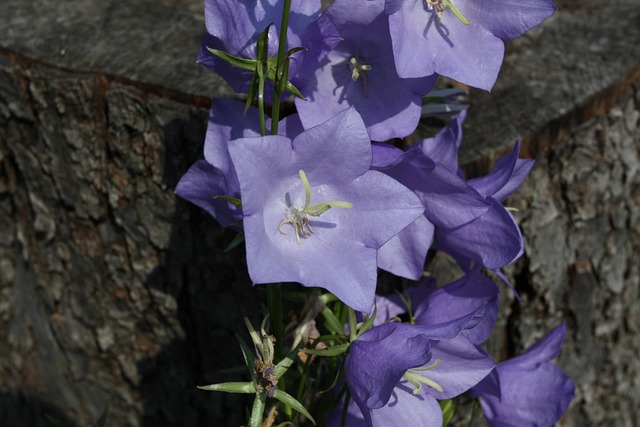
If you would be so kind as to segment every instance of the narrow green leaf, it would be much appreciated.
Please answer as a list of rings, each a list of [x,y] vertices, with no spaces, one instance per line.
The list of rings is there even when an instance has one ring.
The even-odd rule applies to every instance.
[[[282,377],[295,361],[296,360],[300,345],[298,345],[289,352],[285,358],[284,358],[275,366],[274,371],[275,374],[278,379]]]
[[[208,50],[215,55],[235,66],[249,71],[255,71],[257,61],[249,59],[236,57],[225,52],[215,49],[207,47],[207,51]]]
[[[337,334],[344,333],[344,328],[343,326],[333,312],[329,308],[325,306],[321,312],[325,321],[325,325],[329,331],[333,334]]]
[[[453,399],[443,400],[439,401],[442,410],[443,416],[443,427],[445,427],[450,423],[453,418],[455,414],[456,408],[457,405]]]
[[[377,311],[377,306],[374,306],[374,311],[372,315],[371,316],[365,315],[366,319],[364,323],[363,323],[358,331],[357,338],[372,327],[376,317]]]
[[[213,384],[205,386],[197,386],[198,389],[209,391],[218,391],[230,393],[240,393],[247,394],[256,392],[255,383],[252,381],[248,382],[229,382],[225,383]]]
[[[236,337],[238,341],[241,348],[246,365],[250,373],[251,378],[255,382],[256,380],[255,357],[253,352],[245,341],[236,333]]]
[[[348,308],[348,313],[349,335],[349,339],[352,343],[357,337],[357,321],[355,312],[352,308]]]
[[[249,86],[247,97],[245,104],[244,112],[245,116],[252,104],[253,99],[255,98],[258,91],[258,87],[259,87],[257,71],[254,70]]]
[[[46,419],[56,427],[69,427],[61,421],[55,418],[47,413],[44,413]]]
[[[101,415],[97,421],[96,423],[96,427],[103,427],[107,424],[106,423],[108,416],[109,410],[109,405],[107,404],[104,409]]]
[[[248,330],[253,343],[256,348],[260,354],[263,354],[263,350],[262,341],[260,336],[256,330],[253,327],[251,323],[247,317],[244,317],[245,324]]]
[[[229,252],[230,251],[244,242],[245,238],[244,239],[244,234],[243,232],[239,232],[229,244],[223,251],[223,253]]]
[[[262,393],[256,393],[249,422],[249,427],[260,427],[262,423],[263,416],[266,404],[266,394]]]
[[[342,354],[346,352],[349,346],[348,342],[347,344],[342,344],[318,350],[314,349],[303,349],[302,351],[308,354],[320,356],[328,356],[326,357],[336,356]]]
[[[288,51],[285,53],[285,57],[288,58],[292,56],[294,54],[300,51],[305,50],[309,50],[303,47],[296,47],[292,48]]]
[[[212,197],[215,199],[219,199],[224,200],[230,203],[239,208],[242,208],[242,203],[240,199],[228,196],[220,195],[222,196],[216,196]]]
[[[293,397],[282,390],[278,389],[275,389],[274,396],[272,396],[284,404],[289,406],[302,414],[311,421],[314,425],[316,424],[314,419],[303,405],[299,402]]]

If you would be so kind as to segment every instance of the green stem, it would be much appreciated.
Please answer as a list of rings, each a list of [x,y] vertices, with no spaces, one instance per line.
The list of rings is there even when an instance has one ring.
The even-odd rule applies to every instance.
[[[277,57],[275,90],[274,93],[272,106],[271,125],[271,132],[274,136],[278,134],[278,127],[280,108],[281,91],[279,82],[283,79],[288,79],[288,71],[284,65],[287,40],[287,34],[288,24],[291,6],[291,0],[284,0],[282,16],[279,37],[278,55]]]

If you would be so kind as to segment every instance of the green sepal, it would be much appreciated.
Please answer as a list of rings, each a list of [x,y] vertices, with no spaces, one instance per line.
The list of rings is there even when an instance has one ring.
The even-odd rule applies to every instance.
[[[254,381],[247,382],[230,382],[215,384],[204,386],[197,386],[198,389],[209,391],[218,391],[230,393],[240,393],[245,394],[256,393],[256,387]]]
[[[318,350],[314,349],[303,349],[302,351],[305,353],[318,356],[324,356],[328,357],[337,356],[345,353],[348,349],[350,344],[349,343],[345,344],[342,344]]]
[[[335,315],[332,310],[325,306],[321,311],[321,315],[322,314],[325,321],[325,325],[329,331],[333,334],[344,334],[344,329],[342,324]]]
[[[235,66],[249,71],[254,71],[256,68],[257,61],[255,60],[237,57],[229,54],[223,51],[207,47],[207,49],[213,54]]]
[[[256,393],[249,422],[249,427],[260,427],[262,424],[262,420],[266,404],[267,397],[265,393]]]
[[[348,308],[348,315],[349,335],[349,339],[352,343],[357,337],[357,321],[355,312],[352,308]]]
[[[278,379],[281,378],[292,365],[294,363],[297,354],[299,350],[299,347],[294,347],[285,358],[284,358],[275,366],[274,371],[275,374]]]
[[[230,251],[239,245],[245,240],[244,236],[244,232],[239,232],[229,244],[223,251],[223,253],[229,252]]]
[[[293,397],[282,390],[278,389],[275,389],[273,396],[275,398],[284,404],[292,408],[302,414],[311,421],[314,425],[316,424],[314,419],[305,407]]]
[[[269,73],[268,58],[268,36],[269,30],[272,24],[269,24],[257,39],[257,48],[256,53],[258,63],[256,64],[256,68],[254,78],[257,73],[258,79],[258,103],[261,131],[261,135],[266,135],[266,126],[264,100],[265,81]]]
[[[443,416],[443,427],[446,427],[450,423],[453,418],[455,414],[456,408],[457,405],[453,399],[449,399],[447,400],[443,400],[439,401],[440,406],[442,410]]]
[[[228,196],[220,195],[222,196],[215,196],[212,198],[216,199],[220,199],[228,202],[237,207],[241,209],[242,207],[242,203],[240,199]]]
[[[430,91],[427,95],[422,98],[422,106],[432,103],[439,102],[448,99],[454,99],[460,96],[468,95],[468,92],[464,90],[456,88],[447,88],[443,89],[435,89]]]
[[[256,70],[254,70],[249,86],[243,114],[247,115],[246,114],[249,109],[252,105],[252,102],[255,97],[258,90],[259,85],[258,80],[258,76]]]
[[[236,333],[236,337],[238,341],[247,367],[250,373],[251,378],[255,383],[257,376],[255,366],[255,356],[254,354],[246,342]]]
[[[368,330],[372,327],[376,317],[377,311],[377,306],[375,306],[374,309],[373,314],[370,316],[365,315],[366,319],[364,323],[363,323],[358,331],[356,338],[358,337]]]

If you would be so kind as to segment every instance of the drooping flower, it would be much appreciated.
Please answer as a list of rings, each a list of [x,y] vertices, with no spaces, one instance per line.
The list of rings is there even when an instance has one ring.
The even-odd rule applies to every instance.
[[[551,0],[535,0],[516,2],[505,0],[386,0],[385,10],[388,15],[396,67],[401,77],[410,78],[428,76],[435,73],[449,77],[466,84],[490,91],[495,81],[502,62],[504,51],[504,41],[518,37],[537,25],[553,14],[555,8]]]
[[[333,293],[346,304],[359,311],[368,311],[373,304],[377,275],[376,252],[383,244],[422,214],[424,208],[412,192],[384,174],[371,170],[371,145],[363,121],[354,109],[347,109],[323,124],[303,132],[292,141],[284,136],[269,136],[258,138],[243,138],[229,142],[229,150],[240,184],[249,275],[255,284],[294,281],[304,285],[322,287]]]
[[[307,86],[311,89],[304,93],[308,100],[295,99],[302,122],[306,128],[322,123],[343,109],[352,106],[360,113],[372,139],[378,141],[407,136],[415,130],[422,110],[421,99],[433,86],[436,76],[413,79],[399,78],[394,65],[387,17],[384,13],[384,0],[370,0],[364,3],[360,0],[336,0],[324,13],[336,26],[343,40],[332,50],[310,78]]]
[[[269,26],[267,57],[275,57],[278,51],[279,27],[282,17],[283,1],[274,0],[205,0],[205,22],[207,30],[198,55],[198,62],[211,69],[225,79],[236,92],[247,92],[252,72],[240,69],[213,54],[209,49],[215,49],[243,59],[256,59],[256,45],[259,35]],[[293,54],[289,70],[290,79],[296,87],[310,73],[316,68],[317,64],[339,40],[336,30],[331,21],[320,15],[322,3],[318,0],[310,0],[301,2],[292,2],[287,35],[287,50],[302,46],[305,50]],[[269,96],[271,91],[267,90],[264,95]]]
[[[566,330],[564,323],[554,329],[545,337],[519,356],[498,364],[493,372],[472,389],[471,395],[480,398],[480,403],[485,417],[494,427],[542,427],[554,425],[567,409],[574,396],[575,386],[569,377],[557,366],[550,363],[552,359],[558,357]]]
[[[425,283],[423,289],[417,288],[412,292],[411,305],[414,310],[415,324],[391,323],[382,323],[365,332],[350,345],[349,353],[345,360],[345,377],[354,402],[360,410],[361,418],[367,426],[409,425],[416,426],[441,425],[442,415],[436,399],[449,399],[464,392],[484,378],[495,366],[490,357],[475,344],[486,339],[486,325],[492,327],[497,309],[497,288],[493,283],[479,273],[479,269],[474,269],[468,275],[448,286],[438,289],[433,282]],[[399,307],[395,298],[387,304],[383,298],[378,298],[379,312],[388,315],[397,315],[407,310]],[[349,408],[350,419],[359,420],[358,412],[353,408]]]
[[[464,115],[458,115],[434,138],[427,139],[417,144],[405,152],[385,144],[375,144],[373,148],[375,169],[382,171],[415,191],[425,207],[425,217],[434,230],[430,232],[426,221],[421,233],[404,230],[389,243],[389,248],[382,247],[379,253],[379,263],[381,267],[401,276],[416,280],[421,277],[428,248],[419,239],[429,239],[435,234],[435,247],[452,255],[465,270],[471,269],[471,260],[494,271],[512,262],[522,254],[523,246],[521,234],[512,216],[499,202],[516,189],[533,165],[532,161],[518,159],[519,143],[515,146],[514,151],[499,161],[491,174],[478,179],[465,181],[457,165],[457,150],[461,136],[461,125]],[[413,252],[413,257],[397,258],[402,252]],[[411,226],[419,227],[417,222]]]

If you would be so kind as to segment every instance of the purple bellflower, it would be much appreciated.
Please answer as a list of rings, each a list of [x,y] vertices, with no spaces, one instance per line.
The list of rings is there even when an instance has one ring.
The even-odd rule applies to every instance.
[[[413,79],[403,79],[398,76],[394,65],[387,17],[384,13],[384,0],[336,0],[325,13],[337,27],[342,40],[328,55],[309,80],[308,86],[312,91],[302,92],[309,100],[295,99],[302,122],[306,128],[322,123],[340,111],[352,105],[360,114],[372,139],[378,141],[407,136],[416,129],[422,110],[421,99],[433,86],[437,76]]]
[[[240,199],[240,187],[235,170],[228,151],[228,142],[234,139],[260,136],[258,110],[252,107],[244,115],[244,103],[225,99],[214,99],[211,108],[204,146],[204,160],[199,160],[195,162],[180,180],[175,190],[176,194],[202,208],[210,214],[224,227],[229,227],[240,230],[239,224],[243,217],[242,212],[240,208],[219,197],[224,196]],[[291,115],[280,121],[279,126],[280,134],[293,138],[303,130],[297,115]]]
[[[205,22],[207,30],[198,55],[198,62],[211,69],[225,79],[236,92],[247,92],[252,72],[236,68],[226,61],[213,54],[208,48],[222,51],[236,57],[247,59],[256,59],[256,44],[259,36],[268,26],[268,57],[276,57],[278,48],[278,29],[276,25],[281,22],[283,2],[278,0],[205,0]],[[302,79],[316,68],[318,63],[339,40],[336,29],[328,19],[321,16],[321,2],[317,0],[307,0],[300,2],[292,2],[287,39],[287,50],[297,47],[303,47],[307,50],[293,54],[289,70],[290,81],[296,86],[302,85]],[[267,97],[272,92],[268,90],[264,93]]]
[[[498,364],[493,372],[471,390],[471,394],[479,398],[485,418],[495,427],[545,427],[554,425],[566,410],[574,397],[575,387],[570,378],[557,366],[549,362],[559,355],[563,339],[566,332],[566,326],[564,323],[554,329],[545,337],[519,356]]]
[[[424,204],[426,221],[421,220],[423,233],[403,231],[379,251],[379,266],[397,275],[416,280],[421,277],[428,247],[419,237],[428,239],[435,234],[435,247],[452,255],[465,270],[469,270],[473,261],[492,270],[496,270],[512,262],[523,253],[523,243],[519,229],[510,213],[499,203],[516,189],[533,165],[532,161],[517,159],[519,144],[515,147],[513,152],[500,160],[492,173],[485,177],[468,181],[463,179],[457,165],[457,149],[461,136],[461,125],[464,115],[459,115],[434,138],[426,139],[405,152],[385,144],[375,144],[373,148],[374,157],[373,166],[399,181],[415,192]],[[413,257],[398,258],[404,252],[413,252]],[[417,221],[412,227],[420,226]]]
[[[229,150],[240,185],[249,275],[255,284],[294,281],[306,286],[322,287],[333,293],[347,305],[359,311],[368,311],[373,304],[377,277],[376,253],[381,246],[423,213],[423,207],[415,195],[401,184],[382,173],[370,170],[372,156],[370,141],[362,119],[354,109],[347,109],[319,126],[307,130],[293,139],[275,135],[258,138],[243,138],[229,142]]]
[[[510,40],[520,36],[552,15],[556,9],[551,0],[533,0],[517,2],[506,0],[386,0],[385,10],[389,17],[390,30],[396,67],[399,75],[405,78],[413,78],[427,76],[435,73],[449,77],[461,82],[481,89],[490,90],[496,80],[504,54],[504,40]]]
[[[357,420],[363,420],[361,425],[372,426],[406,425],[417,426],[442,425],[442,414],[436,399],[448,399],[463,393],[483,379],[496,365],[476,344],[487,338],[487,327],[492,328],[497,310],[497,287],[488,279],[480,274],[477,268],[461,279],[438,290],[434,282],[425,282],[410,293],[415,324],[391,323],[381,323],[367,331],[352,343],[345,361],[345,376],[354,401],[361,413],[351,407],[347,410],[354,425],[359,425]],[[403,310],[393,296],[387,303],[383,298],[377,299],[381,316],[402,314]]]

